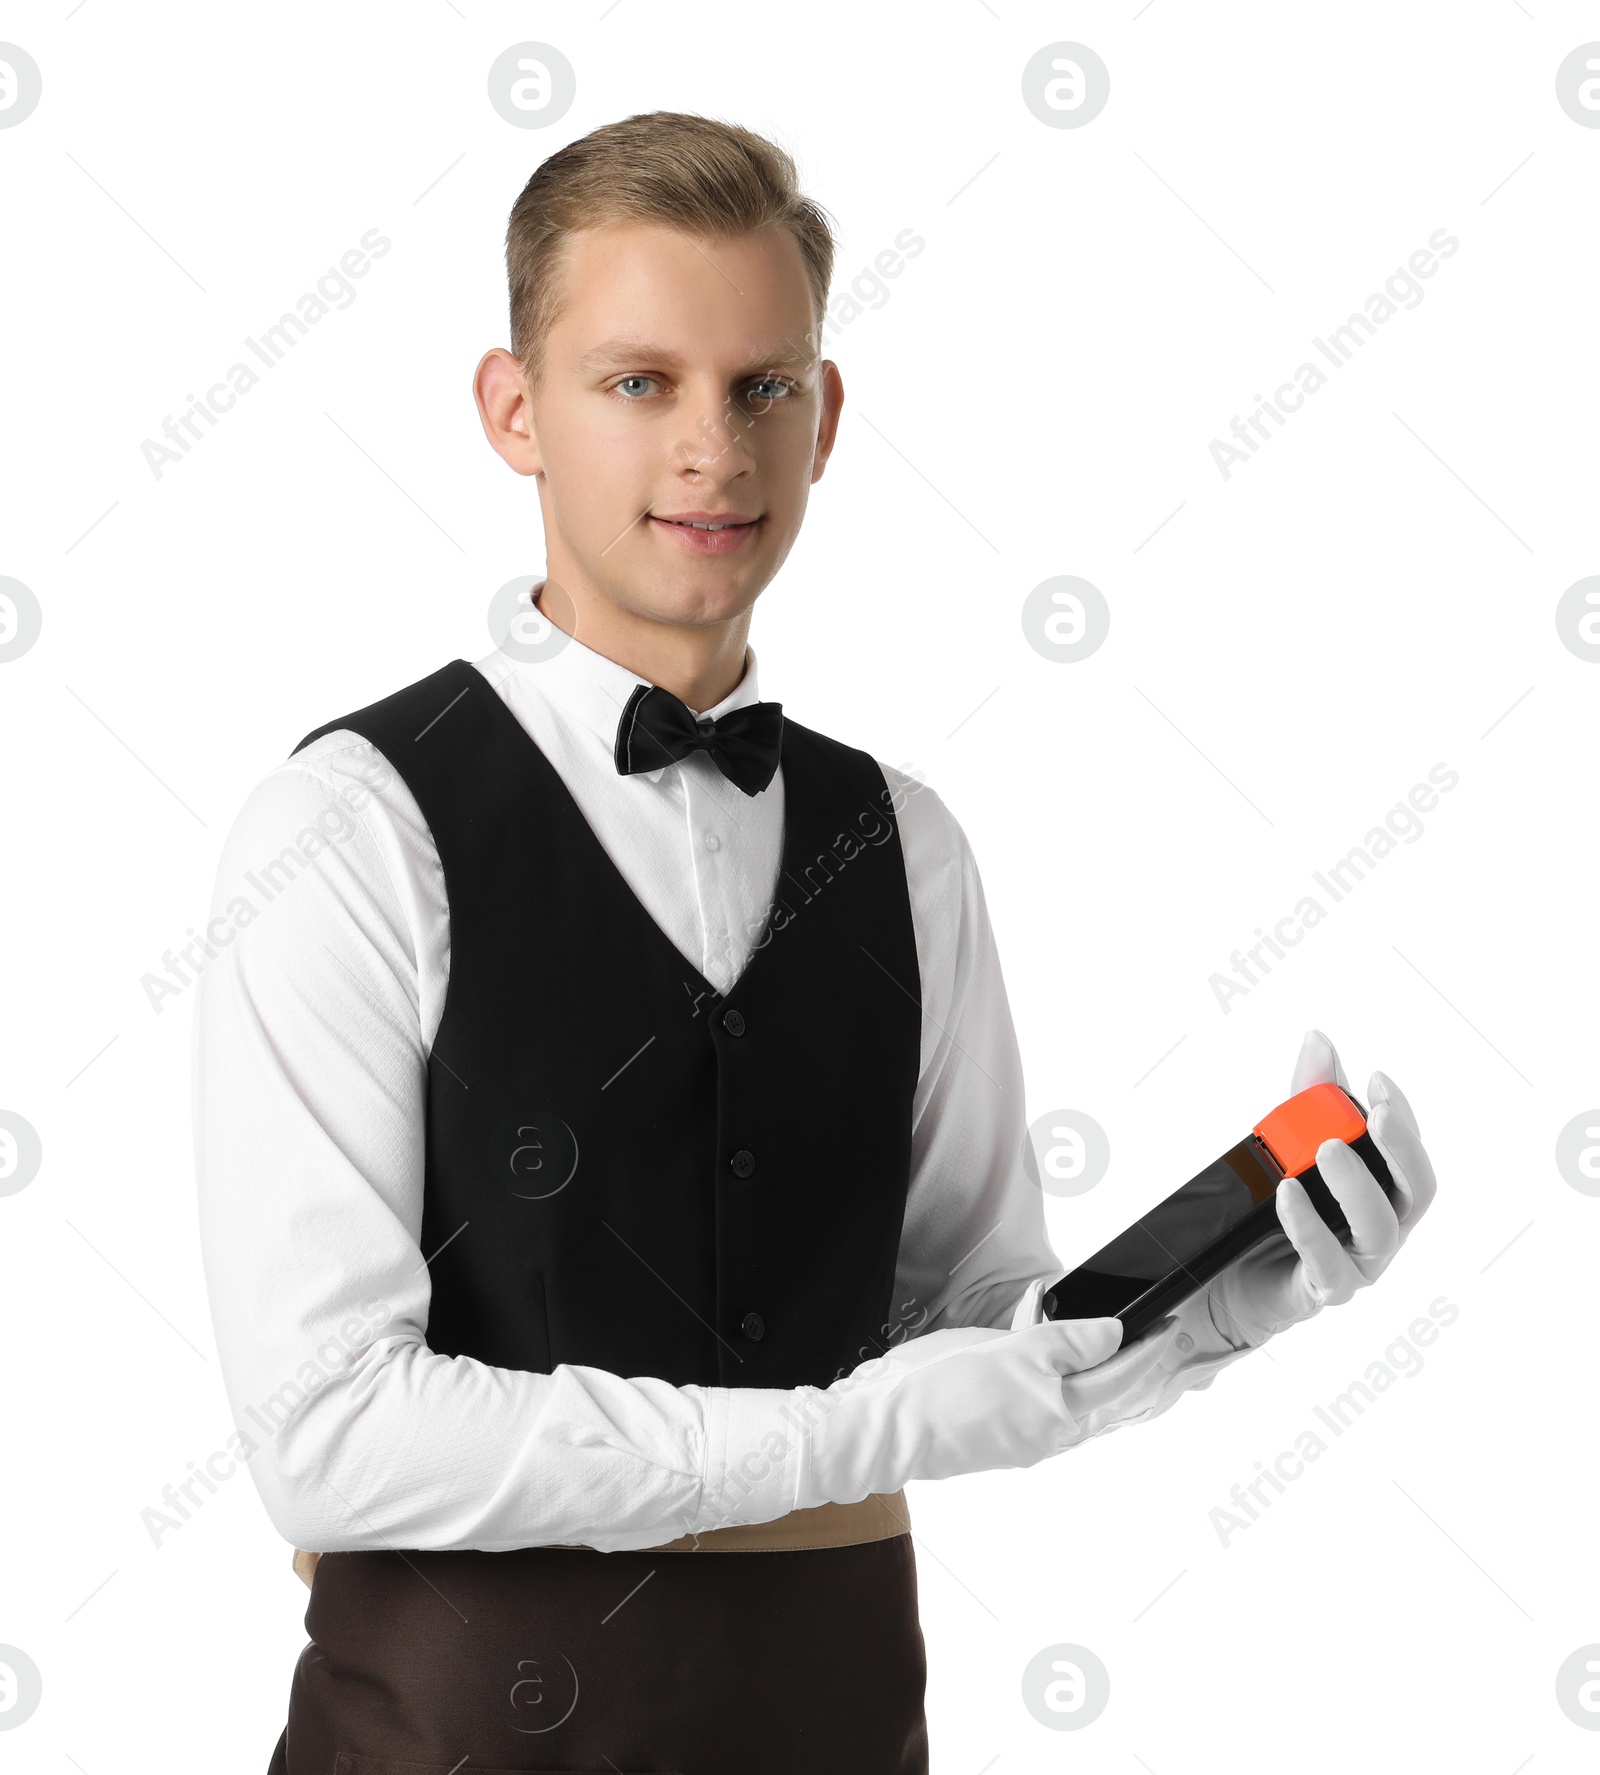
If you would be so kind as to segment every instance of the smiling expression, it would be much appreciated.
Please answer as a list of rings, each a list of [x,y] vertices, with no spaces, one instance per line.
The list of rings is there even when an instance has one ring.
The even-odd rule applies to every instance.
[[[575,591],[597,592],[634,615],[687,624],[724,622],[748,609],[787,557],[831,448],[842,394],[837,370],[816,355],[816,314],[799,246],[785,228],[701,241],[658,224],[622,222],[578,233],[566,242],[559,309],[546,337],[538,382],[530,390],[532,446],[525,471],[538,474],[552,578]]]

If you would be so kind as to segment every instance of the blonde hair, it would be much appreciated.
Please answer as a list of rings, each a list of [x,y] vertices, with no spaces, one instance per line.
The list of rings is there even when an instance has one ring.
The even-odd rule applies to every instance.
[[[771,141],[739,126],[691,114],[652,111],[603,126],[553,154],[531,176],[511,210],[506,240],[512,350],[531,378],[537,378],[545,338],[558,310],[565,243],[572,234],[619,220],[656,222],[702,238],[736,236],[774,225],[788,228],[800,248],[819,321],[825,309],[836,246],[827,213],[800,191],[793,158]]]

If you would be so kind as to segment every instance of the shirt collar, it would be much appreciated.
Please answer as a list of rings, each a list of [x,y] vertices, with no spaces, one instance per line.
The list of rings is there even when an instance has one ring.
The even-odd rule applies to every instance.
[[[536,662],[518,660],[502,652],[509,673],[595,734],[609,752],[614,750],[619,721],[627,701],[639,685],[650,682],[624,666],[569,636],[557,654]],[[756,652],[747,643],[744,676],[729,694],[709,710],[690,712],[717,718],[732,710],[760,700]],[[638,773],[653,782],[659,779],[662,770]]]

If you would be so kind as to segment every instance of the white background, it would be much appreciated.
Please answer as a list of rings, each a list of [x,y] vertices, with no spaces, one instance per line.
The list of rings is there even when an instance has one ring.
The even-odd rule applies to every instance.
[[[43,1669],[44,1704],[0,1749],[18,1771],[263,1769],[282,1723],[306,1595],[243,1474],[156,1549],[140,1515],[230,1434],[200,1271],[189,1137],[187,999],[154,1014],[139,983],[202,917],[221,840],[249,788],[318,723],[487,646],[490,594],[543,562],[534,495],[484,445],[468,386],[478,356],[507,338],[501,244],[509,205],[540,158],[606,120],[658,107],[725,115],[779,137],[840,226],[839,289],[908,227],[927,247],[834,341],[849,396],[840,443],[797,548],[756,611],[763,688],[802,721],[925,773],[967,828],[983,870],[1028,1069],[1029,1117],[1074,1107],[1109,1131],[1112,1169],[1090,1194],[1048,1203],[1056,1249],[1073,1263],[1234,1140],[1284,1094],[1303,1029],[1330,1032],[1360,1094],[1379,1065],[1411,1096],[1441,1180],[1437,1208],[1377,1287],[1284,1336],[1163,1416],[1034,1469],[913,1487],[935,1771],[1117,1771],[1590,1768],[1599,1745],[1556,1706],[1557,1667],[1600,1634],[1594,1543],[1592,1273],[1597,1202],[1561,1178],[1556,1135],[1595,1104],[1596,667],[1560,645],[1554,604],[1596,561],[1595,206],[1600,140],[1555,103],[1557,64],[1600,31],[1600,10],[1548,0],[1297,8],[1182,4],[617,5],[150,6],[3,5],[0,30],[43,68],[43,103],[0,141],[5,367],[0,562],[43,606],[39,644],[0,672],[5,964],[0,1103],[39,1130],[43,1169],[0,1207],[6,1453],[0,1475],[0,1635]],[[394,243],[338,311],[159,480],[141,446],[372,227]],[[1224,480],[1207,449],[1440,227],[1460,249],[1255,457]],[[1258,987],[1221,1010],[1209,981],[1443,761],[1461,783]],[[1426,1355],[1227,1547],[1209,1519],[1441,1295],[1460,1311]],[[550,129],[513,128],[486,101],[492,59],[527,38],[556,44],[577,69],[576,104]],[[1110,640],[1080,665],[1045,661],[1022,635],[1026,592],[1057,573],[1091,579],[1111,606]],[[1111,69],[1110,103],[1084,128],[1048,129],[1021,102],[1023,64],[1060,39],[1087,42]],[[1089,1728],[1053,1733],[1022,1706],[1023,1666],[1058,1642],[1090,1647],[1110,1669],[1111,1704]]]

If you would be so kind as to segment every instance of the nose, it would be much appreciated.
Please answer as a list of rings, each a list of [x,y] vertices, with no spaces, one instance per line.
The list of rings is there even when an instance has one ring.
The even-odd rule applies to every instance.
[[[686,423],[674,450],[674,465],[680,474],[698,478],[703,484],[724,485],[753,470],[754,459],[746,436],[753,422],[750,416],[741,413],[721,389],[707,391],[682,409]]]

